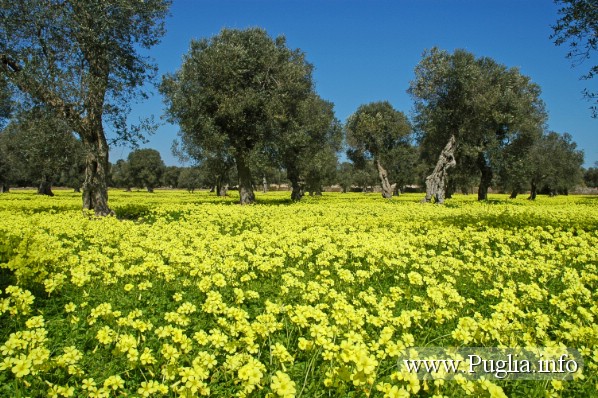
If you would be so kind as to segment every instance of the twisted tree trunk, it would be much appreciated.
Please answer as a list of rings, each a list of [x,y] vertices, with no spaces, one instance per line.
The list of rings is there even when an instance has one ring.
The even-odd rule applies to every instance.
[[[304,184],[301,182],[298,170],[294,167],[287,167],[287,178],[290,180],[292,189],[291,194],[291,200],[296,201],[300,201],[304,194]]]
[[[388,179],[388,174],[386,170],[385,170],[378,159],[375,159],[375,162],[378,172],[381,183],[382,189],[382,194],[383,198],[387,199],[391,199],[392,197],[392,188],[390,183]]]
[[[239,180],[239,184],[240,204],[251,204],[255,202],[255,195],[253,190],[253,186],[251,176],[251,172],[249,167],[246,162],[245,155],[241,151],[237,151],[235,159],[236,162]]]
[[[457,165],[454,157],[454,153],[456,146],[456,140],[454,135],[452,135],[444,149],[442,151],[437,162],[436,166],[431,174],[426,179],[426,195],[422,202],[430,202],[434,199],[436,203],[441,204],[444,202],[444,198],[446,186],[447,174],[449,169]]]

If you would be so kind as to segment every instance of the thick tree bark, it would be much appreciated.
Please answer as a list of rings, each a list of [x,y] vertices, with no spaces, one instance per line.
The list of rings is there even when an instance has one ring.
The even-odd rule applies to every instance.
[[[209,192],[216,192],[216,196],[223,197],[227,196],[228,192],[228,184],[224,182],[224,180],[223,176],[219,175],[216,178],[216,186]]]
[[[300,201],[304,194],[303,188],[301,183],[297,180],[293,181],[291,181],[292,189],[291,196],[291,200],[296,201]]]
[[[237,151],[235,159],[237,167],[238,176],[239,180],[239,186],[240,204],[251,204],[255,202],[255,194],[254,194],[252,181],[250,169],[246,162],[245,155],[241,151]]]
[[[295,168],[289,167],[287,170],[287,178],[290,180],[292,189],[291,194],[291,200],[296,201],[300,201],[304,194],[304,187],[300,180],[299,172]]]
[[[478,189],[478,201],[487,200],[488,194],[488,189],[490,186],[492,181],[493,175],[492,169],[489,165],[483,153],[478,153],[477,164],[481,172],[481,176],[480,183]]]
[[[108,172],[108,147],[100,121],[99,127],[95,126],[98,131],[92,131],[87,134],[83,135],[83,143],[86,150],[86,158],[85,179],[82,187],[83,193],[83,210],[93,210],[96,215],[101,216],[114,215],[114,212],[109,208],[108,203],[107,170]]]
[[[100,54],[95,54],[88,57],[90,61],[90,69],[89,73],[90,81],[90,89],[85,99],[86,114],[81,120],[81,131],[79,131],[86,154],[85,171],[85,179],[82,186],[83,210],[93,210],[96,216],[115,215],[108,205],[108,191],[107,180],[109,168],[109,149],[103,127],[103,114],[106,91],[107,92],[110,67],[107,57]]]
[[[436,203],[441,204],[444,202],[444,198],[446,186],[447,174],[448,170],[456,165],[456,162],[454,157],[454,153],[456,146],[456,140],[454,135],[450,137],[450,139],[440,155],[435,168],[431,174],[426,179],[426,195],[422,202],[430,202],[434,199]]]
[[[54,196],[54,194],[52,191],[52,181],[50,180],[45,176],[43,176],[39,185],[37,193],[41,195]]]
[[[516,189],[514,189],[511,193],[511,194],[509,198],[512,199],[516,199],[516,198],[518,194],[518,190]]]
[[[382,190],[382,194],[383,198],[388,199],[392,198],[392,188],[390,183],[389,183],[387,170],[383,167],[378,159],[375,159],[375,163],[377,168],[381,184]]]

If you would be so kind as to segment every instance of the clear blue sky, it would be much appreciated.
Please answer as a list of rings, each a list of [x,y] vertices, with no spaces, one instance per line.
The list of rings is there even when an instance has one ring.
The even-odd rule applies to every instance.
[[[449,51],[461,48],[480,56],[488,56],[509,67],[517,67],[542,88],[542,96],[549,114],[548,130],[570,133],[585,154],[585,167],[591,167],[598,159],[598,119],[590,118],[589,103],[581,97],[584,86],[598,91],[598,77],[591,81],[580,81],[579,77],[598,61],[598,53],[584,65],[573,68],[565,56],[568,48],[554,46],[550,39],[551,26],[558,19],[557,6],[549,0],[324,0],[174,0],[166,26],[167,32],[161,43],[149,52],[158,64],[160,75],[178,70],[191,40],[214,36],[223,28],[263,27],[272,36],[285,35],[289,47],[300,48],[315,67],[314,75],[317,91],[321,97],[334,103],[337,118],[343,122],[360,104],[386,99],[397,109],[409,115],[412,111],[412,101],[406,91],[413,76],[413,71],[424,50],[436,46]],[[167,165],[179,165],[178,161],[169,151],[179,127],[164,123],[143,147],[158,149]],[[154,89],[152,98],[133,107],[132,120],[153,113],[158,121],[164,110],[164,105],[158,91]],[[118,146],[111,151],[111,161],[126,157],[130,149]]]

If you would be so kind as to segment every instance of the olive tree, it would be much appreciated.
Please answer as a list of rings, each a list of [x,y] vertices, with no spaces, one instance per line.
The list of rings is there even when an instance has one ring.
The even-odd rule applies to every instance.
[[[355,152],[363,155],[367,159],[372,159],[379,175],[382,188],[382,196],[387,199],[391,198],[393,193],[389,179],[388,173],[393,164],[393,156],[398,153],[397,149],[410,140],[411,126],[406,116],[401,112],[394,109],[390,103],[385,102],[375,102],[360,106],[355,113],[350,116],[346,123],[346,138],[349,145]]]
[[[59,119],[42,107],[37,107],[29,110],[15,113],[10,122],[2,133],[2,140],[6,142],[3,147],[5,160],[8,164],[10,169],[38,186],[38,194],[53,196],[52,186],[59,178],[62,173],[66,172],[73,166],[81,162],[82,158],[81,143],[73,135],[68,126],[63,120]]]
[[[303,52],[287,48],[284,37],[271,38],[263,29],[253,28],[244,30],[224,29],[217,35],[208,39],[192,40],[189,52],[185,55],[182,66],[176,73],[164,76],[160,89],[167,103],[167,114],[171,122],[179,123],[181,134],[192,136],[194,143],[208,153],[221,154],[223,159],[233,157],[237,171],[241,204],[249,204],[255,201],[249,158],[258,145],[265,146],[274,141],[283,124],[291,117],[294,107],[312,92],[312,66],[306,62]]]
[[[155,187],[159,186],[166,167],[159,152],[154,149],[147,148],[143,149],[139,149],[132,152],[128,155],[128,168],[133,185],[146,188],[148,192],[153,193]]]
[[[317,94],[313,93],[296,106],[294,114],[287,119],[274,141],[269,147],[274,148],[273,153],[278,164],[285,169],[292,188],[291,199],[297,201],[301,199],[305,188],[312,193],[321,194],[322,186],[324,182],[329,180],[336,171],[337,161],[336,153],[341,149],[342,137],[342,130],[340,122],[335,117],[332,103],[321,99]]]
[[[549,132],[536,141],[527,155],[530,164],[534,166],[529,169],[527,176],[530,182],[530,193],[529,200],[535,200],[538,190],[545,188],[552,196],[558,192],[567,193],[569,189],[582,182],[583,175],[582,166],[584,159],[583,151],[577,149],[577,145],[572,139],[571,135],[567,133],[561,134],[554,132]]]
[[[105,129],[110,126],[120,139],[131,141],[143,134],[139,128],[127,127],[128,104],[130,99],[141,94],[143,85],[155,75],[156,69],[147,57],[141,55],[140,50],[152,47],[164,33],[163,24],[170,2],[166,0],[131,1],[127,0],[0,0],[0,76],[19,90],[21,104],[40,103],[53,110],[56,116],[65,121],[80,138],[85,150],[86,161],[85,180],[83,186],[83,209],[94,210],[97,215],[113,214],[108,205],[107,179],[109,147]]]
[[[487,57],[476,58],[473,54],[463,50],[456,50],[453,54],[434,48],[425,52],[415,71],[415,78],[410,85],[409,92],[415,100],[415,124],[423,156],[430,162],[437,158],[435,170],[426,178],[427,192],[425,200],[429,201],[433,197],[443,198],[449,170],[461,163],[463,171],[474,165],[479,177],[478,200],[484,200],[493,181],[496,166],[500,161],[504,147],[521,135],[538,136],[544,126],[546,115],[540,95],[540,88],[515,68],[508,68]]]

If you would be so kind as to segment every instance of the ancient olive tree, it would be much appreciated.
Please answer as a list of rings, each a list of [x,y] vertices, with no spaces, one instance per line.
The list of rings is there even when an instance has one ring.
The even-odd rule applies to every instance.
[[[555,45],[559,46],[565,44],[569,44],[569,50],[566,56],[571,60],[573,66],[578,66],[589,59],[594,52],[598,49],[598,3],[594,0],[555,0],[561,7],[559,11],[560,18],[553,27],[553,33],[551,37],[554,41]],[[586,89],[582,92],[586,98],[594,104],[591,107],[593,117],[598,119],[598,92]],[[581,78],[587,80],[594,78],[598,73],[598,65],[592,65],[589,69]]]
[[[44,104],[69,125],[71,130],[79,136],[85,149],[86,161],[85,181],[83,185],[83,208],[95,211],[97,215],[112,214],[108,204],[107,180],[109,147],[106,137],[106,127],[111,126],[118,137],[125,140],[137,139],[141,133],[137,128],[127,128],[128,101],[141,93],[142,86],[155,75],[155,68],[148,59],[140,54],[139,50],[153,46],[164,33],[163,24],[170,2],[166,0],[131,1],[127,0],[0,0],[0,70],[3,78],[20,91],[21,106],[31,102]]]
[[[426,180],[427,189],[426,202],[435,197],[442,202],[448,171],[454,167],[466,170],[476,169],[479,177],[478,200],[485,200],[494,177],[494,169],[501,158],[501,153],[505,146],[521,135],[535,135],[542,131],[546,116],[540,94],[540,88],[515,68],[508,68],[487,57],[478,58],[465,50],[456,50],[453,54],[434,48],[426,52],[415,70],[415,78],[410,85],[409,92],[415,100],[415,125],[423,156],[430,163],[436,158],[436,167]]]
[[[360,106],[348,119],[345,126],[347,143],[357,153],[362,155],[367,159],[372,159],[379,175],[382,188],[382,197],[391,198],[393,193],[388,176],[389,169],[393,163],[392,156],[396,154],[399,147],[410,140],[411,126],[406,116],[401,112],[394,109],[389,102],[376,102]]]
[[[288,49],[283,36],[273,40],[263,29],[253,28],[245,30],[225,29],[212,38],[192,41],[189,53],[185,55],[181,68],[175,73],[164,77],[160,88],[165,97],[170,121],[179,124],[182,135],[192,135],[195,143],[206,152],[225,155],[234,159],[238,175],[241,204],[249,204],[255,201],[249,157],[258,145],[265,147],[274,140],[283,123],[290,117],[295,106],[312,92],[312,67],[306,61],[302,51]]]

